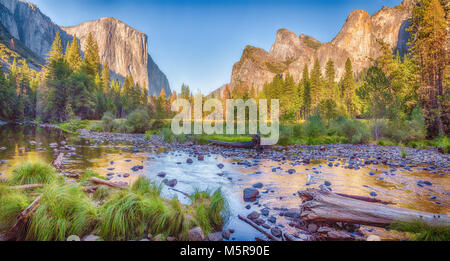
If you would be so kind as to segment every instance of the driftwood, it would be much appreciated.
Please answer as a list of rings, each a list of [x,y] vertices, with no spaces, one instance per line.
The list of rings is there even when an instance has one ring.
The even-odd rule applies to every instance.
[[[262,233],[270,239],[274,241],[280,241],[279,239],[274,236],[263,229],[261,228],[256,224],[250,220],[246,218],[241,216],[242,215],[238,215],[238,218],[250,225],[260,232]]]
[[[337,195],[349,198],[351,198],[363,201],[374,203],[391,204],[395,204],[395,203],[388,201],[384,201],[373,198],[363,196],[351,195],[340,193],[336,193]]]
[[[38,188],[42,188],[45,186],[42,184],[31,184],[27,185],[15,186],[10,187],[11,189],[20,190],[28,190]]]
[[[64,158],[64,155],[65,157],[64,153],[60,153],[55,160],[53,160],[51,164],[58,170],[62,170]]]
[[[84,192],[91,193],[95,192],[98,188],[98,186],[96,185],[92,186],[90,186],[84,187],[82,188]]]
[[[327,240],[334,240],[338,241],[345,240],[345,241],[352,240],[350,241],[356,240],[361,241],[365,241],[365,238],[361,236],[354,234],[353,235],[350,233],[346,231],[341,230],[337,230],[333,228],[329,227],[320,227],[317,232],[319,235],[323,235],[326,239]]]
[[[99,178],[93,177],[89,179],[91,180],[90,181],[96,184],[99,184],[109,186],[115,188],[124,189],[128,187],[129,186],[125,185],[118,184],[108,181]]]
[[[420,220],[431,226],[444,225],[450,225],[450,217],[446,215],[441,215],[407,209],[388,206],[382,204],[378,204],[339,195],[325,190],[309,189],[305,191],[299,191],[298,194],[303,201],[301,207],[302,211],[301,216],[303,220],[314,222],[323,222],[332,223],[341,222],[382,227],[388,226],[397,221],[401,221],[408,222],[416,220]]]
[[[174,188],[169,188],[169,189],[182,194],[186,197],[189,198],[191,197],[191,195],[182,191],[178,190]]]
[[[23,240],[22,236],[23,234],[21,230],[25,228],[26,223],[29,222],[29,219],[31,215],[35,212],[39,205],[41,199],[40,195],[23,211],[20,213],[14,226],[8,231],[7,235],[7,239],[8,241],[15,240],[19,240],[19,241]]]

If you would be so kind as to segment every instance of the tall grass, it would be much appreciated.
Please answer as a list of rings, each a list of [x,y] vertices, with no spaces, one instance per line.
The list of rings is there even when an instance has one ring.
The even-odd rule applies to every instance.
[[[64,185],[54,183],[44,188],[39,206],[32,217],[31,223],[26,236],[26,240],[49,241],[62,241],[71,235],[77,235],[81,237],[90,232],[95,227],[97,216],[97,212],[96,208],[84,193],[80,186],[74,184]]]
[[[27,198],[23,193],[16,190],[11,189],[5,185],[0,185],[0,232],[7,230],[12,226],[13,226],[17,219],[17,216],[28,206],[29,202]]]
[[[162,187],[161,185],[157,185],[152,183],[149,179],[143,176],[140,176],[132,186],[132,191],[139,194],[144,195],[155,197],[159,197],[161,193]]]
[[[10,184],[18,184],[22,185],[27,184],[47,184],[57,179],[56,171],[48,164],[36,162],[38,163],[29,163],[21,165],[15,167],[9,180]]]
[[[150,198],[134,193],[129,190],[123,190],[114,193],[102,207],[100,211],[100,233],[103,239],[108,240],[128,240],[143,236],[147,230],[147,222],[157,220],[165,210],[164,204],[161,198],[157,197]]]
[[[403,232],[413,233],[412,240],[415,241],[450,241],[450,226],[446,225],[436,226],[432,226],[419,220],[409,222],[396,222],[390,226],[391,229]]]

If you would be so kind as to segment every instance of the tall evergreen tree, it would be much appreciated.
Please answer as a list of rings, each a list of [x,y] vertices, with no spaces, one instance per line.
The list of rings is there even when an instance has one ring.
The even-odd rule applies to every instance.
[[[56,61],[60,59],[63,59],[64,55],[63,54],[63,50],[61,40],[60,33],[61,32],[57,31],[53,43],[52,43],[50,51],[48,55],[47,62],[49,63],[52,61]]]
[[[66,51],[65,58],[72,70],[78,70],[82,64],[83,61],[80,52],[80,48],[75,34],[72,41],[70,45]]]
[[[449,108],[449,96],[448,92],[449,86],[444,86],[444,72],[448,63],[447,36],[447,20],[446,13],[439,0],[421,0],[418,5],[414,8],[412,21],[410,31],[412,38],[411,44],[413,57],[420,70],[420,82],[419,95],[427,120],[429,126],[429,130],[432,135],[442,135],[448,131],[450,109]]]
[[[86,72],[90,75],[94,76],[99,73],[100,69],[100,61],[98,44],[97,43],[94,39],[92,33],[89,33],[87,41],[86,49],[85,54],[85,58],[84,62],[86,67]]]

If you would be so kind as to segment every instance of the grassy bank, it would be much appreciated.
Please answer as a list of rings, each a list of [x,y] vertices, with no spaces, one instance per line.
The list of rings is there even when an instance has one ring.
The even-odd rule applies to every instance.
[[[87,188],[93,186],[89,182],[89,177],[98,175],[89,171],[84,176],[80,183],[70,184],[61,179],[51,167],[44,164],[36,163],[17,166],[6,183],[0,185],[0,233],[7,233],[17,221],[18,215],[30,205],[36,198],[40,198],[37,209],[29,216],[27,221],[22,223],[17,233],[17,238],[28,240],[47,241],[62,241],[72,234],[81,237],[91,234],[99,235],[103,240],[138,240],[145,238],[147,234],[159,235],[163,238],[170,236],[180,240],[187,240],[189,229],[199,226],[206,235],[215,231],[221,231],[224,219],[227,214],[227,205],[220,190],[213,192],[202,192],[196,191],[191,197],[192,205],[183,205],[175,198],[168,200],[161,197],[161,185],[156,185],[144,177],[140,177],[132,186],[126,189],[115,189],[101,185],[92,193],[85,192]],[[42,188],[27,190],[14,189],[13,185],[37,184],[44,184]]]

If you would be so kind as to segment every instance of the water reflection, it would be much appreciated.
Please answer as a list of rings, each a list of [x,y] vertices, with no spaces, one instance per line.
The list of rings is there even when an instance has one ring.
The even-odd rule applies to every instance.
[[[326,161],[304,166],[290,161],[278,162],[267,159],[261,160],[234,158],[226,159],[217,155],[207,155],[202,162],[185,153],[177,151],[166,151],[162,148],[146,147],[137,149],[126,144],[98,144],[70,135],[65,134],[58,130],[22,125],[0,125],[0,148],[5,146],[6,150],[0,150],[0,172],[4,176],[9,175],[14,165],[27,162],[42,161],[50,163],[55,156],[49,144],[66,141],[71,147],[70,154],[63,167],[76,173],[91,169],[110,179],[131,183],[140,175],[145,175],[158,184],[163,181],[158,175],[161,171],[166,173],[166,179],[177,179],[178,183],[174,189],[164,185],[162,195],[169,199],[177,196],[183,203],[189,204],[189,200],[183,193],[192,193],[195,189],[212,191],[221,188],[230,206],[231,216],[227,223],[227,227],[234,228],[236,232],[233,237],[239,240],[254,240],[255,236],[260,236],[258,232],[236,218],[238,214],[245,215],[251,211],[267,207],[271,209],[270,215],[275,215],[278,223],[284,225],[288,232],[291,228],[287,227],[285,220],[277,215],[276,208],[295,208],[301,203],[295,192],[308,188],[316,188],[327,180],[334,192],[365,196],[370,196],[371,191],[376,193],[378,199],[394,202],[396,206],[436,213],[450,214],[450,199],[449,195],[450,181],[447,174],[442,176],[425,171],[399,169],[394,171],[380,165],[374,166],[367,166],[358,170],[344,168],[342,163],[339,167],[329,167]],[[263,183],[264,187],[260,191],[261,197],[258,202],[252,203],[250,211],[245,206],[249,203],[243,202],[242,191],[256,183]],[[434,185],[422,187],[416,185],[418,180],[428,180]],[[238,164],[244,160],[250,161],[250,166]],[[309,174],[311,178],[311,186],[305,186]],[[136,166],[144,167],[136,172],[131,169]],[[189,158],[193,159],[192,165],[185,162]],[[218,167],[219,163],[224,165],[223,170]],[[295,174],[289,174],[289,170],[295,170]]]

